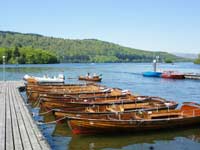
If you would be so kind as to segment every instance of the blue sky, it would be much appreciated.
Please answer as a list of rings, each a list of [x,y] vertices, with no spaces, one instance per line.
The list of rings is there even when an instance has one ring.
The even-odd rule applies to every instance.
[[[119,44],[125,46],[147,50],[192,53],[200,53],[200,0],[31,0],[0,0],[1,7],[0,20],[0,30],[6,30],[27,33],[36,33],[44,35],[64,38],[77,39],[94,38]]]

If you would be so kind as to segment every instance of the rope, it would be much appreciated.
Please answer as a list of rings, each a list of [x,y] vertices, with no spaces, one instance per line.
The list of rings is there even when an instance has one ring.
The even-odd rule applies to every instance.
[[[34,102],[33,107],[37,107],[38,105],[39,103],[40,105],[41,100],[40,95],[39,97],[35,103]]]
[[[31,90],[27,98],[28,100],[32,94],[32,92]]]
[[[37,114],[40,115],[44,115],[54,111],[60,111],[60,109],[51,109],[51,110]]]
[[[45,112],[44,112],[37,114],[40,115],[44,115],[49,113],[55,110],[53,109],[50,110]]]
[[[67,118],[67,116],[65,116],[61,118],[54,121],[46,122],[47,123],[41,122],[35,122],[39,125],[43,125],[52,124],[56,124],[58,122]]]

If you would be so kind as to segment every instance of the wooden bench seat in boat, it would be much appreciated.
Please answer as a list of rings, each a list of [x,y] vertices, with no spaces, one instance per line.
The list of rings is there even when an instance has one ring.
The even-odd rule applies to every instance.
[[[134,104],[124,104],[123,106],[124,110],[134,109],[138,109],[146,107],[150,104],[148,103],[136,103]]]
[[[148,114],[145,115],[147,119],[156,119],[167,118],[182,117],[183,115],[181,111],[179,110],[174,110],[172,111],[171,111],[167,112],[169,111],[163,112],[153,112],[153,113],[150,111],[146,113]]]
[[[124,110],[123,106],[119,105],[121,106],[106,106],[106,110],[112,112],[123,112]]]

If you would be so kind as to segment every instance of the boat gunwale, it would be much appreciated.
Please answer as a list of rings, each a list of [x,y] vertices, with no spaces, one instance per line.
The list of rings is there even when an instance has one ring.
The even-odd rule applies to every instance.
[[[97,121],[108,122],[131,122],[129,121],[136,122],[152,122],[163,121],[176,120],[180,120],[184,118],[184,119],[199,118],[200,118],[200,116],[196,116],[182,117],[184,116],[174,118],[158,119],[142,119],[144,118],[138,119],[131,119],[127,120],[121,119],[113,119],[115,118],[108,120],[110,119],[101,119],[85,118],[78,117],[66,116],[68,115],[64,116],[69,120],[77,120],[90,121],[94,121],[99,122]]]

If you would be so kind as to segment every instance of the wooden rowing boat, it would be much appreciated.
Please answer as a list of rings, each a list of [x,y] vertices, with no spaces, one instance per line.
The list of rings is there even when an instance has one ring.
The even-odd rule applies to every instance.
[[[101,86],[89,85],[87,86],[67,86],[55,88],[39,88],[41,87],[35,88],[27,88],[26,92],[29,99],[30,100],[35,101],[33,100],[37,100],[40,94],[44,94],[59,95],[64,95],[64,94],[68,95],[72,95],[89,94],[95,94],[106,93],[110,93],[111,91],[111,89]]]
[[[50,83],[39,83],[33,84],[27,83],[25,84],[26,90],[27,95],[29,95],[29,93],[34,91],[37,92],[51,91],[54,90],[52,91],[63,90],[61,91],[70,90],[79,90],[94,89],[94,90],[96,89],[105,88],[105,86],[100,85],[92,83],[82,84],[66,84]]]
[[[51,88],[56,89],[71,88],[86,87],[90,86],[94,86],[99,87],[99,86],[104,87],[101,85],[99,85],[95,83],[91,83],[79,84],[66,84],[50,83],[39,83],[33,84],[25,83],[25,85],[27,89],[31,89],[35,90],[35,89],[37,90],[38,88],[43,89],[53,89]]]
[[[102,89],[102,91],[96,92],[92,91],[84,92],[83,91],[79,92],[66,92],[62,93],[54,92],[40,92],[39,96],[40,96],[41,99],[50,100],[58,100],[56,101],[63,100],[61,101],[69,100],[73,100],[73,101],[78,99],[80,100],[91,99],[101,99],[114,98],[121,98],[126,97],[131,95],[131,92],[127,90],[123,90],[116,88],[111,88],[109,89]]]
[[[159,110],[170,109],[174,109],[176,108],[178,104],[177,103],[173,101],[169,101],[165,103],[163,103],[159,101],[155,101],[151,102],[149,99],[149,101],[138,103],[120,104],[113,104],[104,106],[100,105],[96,105],[87,107],[79,107],[65,108],[64,111],[61,107],[61,109],[54,109],[54,114],[57,119],[62,118],[66,116],[72,116],[76,117],[77,116],[81,117],[85,116],[89,117],[94,116],[104,115],[115,114],[120,112],[127,113],[139,111],[150,111],[154,110],[158,111]]]
[[[92,81],[97,82],[101,82],[102,78],[100,76],[96,75],[94,76],[79,76],[78,78],[79,80]]]
[[[97,111],[97,109],[102,109],[98,111],[104,112],[106,108],[108,112],[108,107],[106,106],[114,106],[114,105],[118,107],[118,109],[122,109],[126,110],[137,109],[148,108],[153,107],[157,108],[162,107],[162,106],[170,109],[172,108],[176,108],[177,105],[179,105],[175,102],[171,101],[167,101],[158,97],[141,96],[137,96],[129,95],[129,96],[122,98],[114,98],[100,99],[102,98],[96,99],[90,99],[78,100],[80,99],[74,100],[65,100],[55,101],[41,100],[41,106],[44,108],[48,109],[48,110],[57,108],[60,109],[67,111],[70,110],[67,108],[84,107],[90,107],[90,111],[92,107],[94,109],[91,111]],[[109,107],[109,109],[116,109],[117,112],[117,108]],[[144,104],[139,104],[139,103],[143,103]]]
[[[81,85],[77,84],[79,85],[73,84],[75,85],[68,84],[70,85],[66,84],[64,85],[47,85],[49,86],[45,85],[46,86],[42,85],[28,85],[26,86],[26,90],[27,92],[36,91],[40,92],[49,91],[54,91],[59,90],[64,91],[68,90],[66,91],[77,90],[95,90],[107,88],[105,86],[95,85],[89,84],[91,85]]]
[[[77,117],[73,117],[69,116],[67,121],[70,128],[74,134],[82,134],[111,133],[122,133],[129,132],[127,133],[133,132],[151,130],[158,130],[168,128],[178,128],[186,126],[189,126],[200,123],[200,106],[199,104],[191,103],[184,103],[181,108],[177,110],[170,110],[152,111],[142,112],[120,113],[101,116]]]

